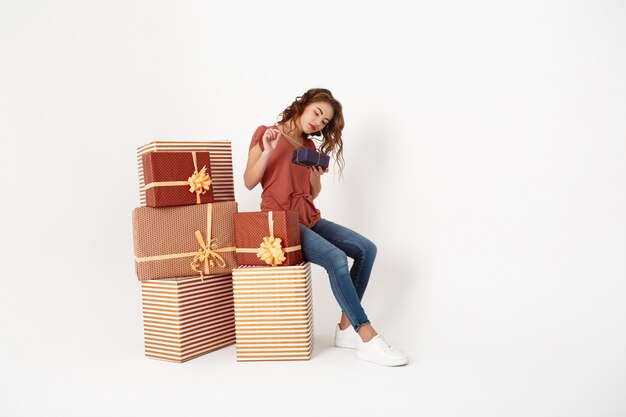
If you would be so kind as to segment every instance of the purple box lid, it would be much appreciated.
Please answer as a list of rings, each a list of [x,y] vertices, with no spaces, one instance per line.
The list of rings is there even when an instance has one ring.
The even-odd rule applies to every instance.
[[[328,168],[330,160],[329,156],[311,149],[305,148],[301,148],[303,149],[294,150],[292,157],[292,163],[304,166],[321,166],[324,170]]]

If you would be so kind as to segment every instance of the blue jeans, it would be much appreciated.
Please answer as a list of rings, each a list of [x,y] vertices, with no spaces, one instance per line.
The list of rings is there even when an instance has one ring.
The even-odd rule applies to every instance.
[[[367,286],[378,248],[371,241],[359,234],[347,228],[321,218],[311,229],[300,223],[302,252],[304,260],[321,266],[327,271],[333,293],[339,305],[356,331],[362,326],[370,322],[361,304],[364,293]],[[348,256],[354,260],[352,267],[348,269]]]

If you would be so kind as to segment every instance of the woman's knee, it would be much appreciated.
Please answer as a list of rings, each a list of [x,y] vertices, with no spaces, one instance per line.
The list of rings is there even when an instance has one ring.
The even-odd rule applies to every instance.
[[[328,263],[329,262],[333,268],[337,269],[348,266],[348,257],[346,253],[340,249],[335,247],[324,254],[324,257],[328,259]]]
[[[364,237],[360,243],[363,252],[362,255],[364,259],[364,260],[368,260],[372,261],[376,258],[377,252],[377,246],[370,240]]]

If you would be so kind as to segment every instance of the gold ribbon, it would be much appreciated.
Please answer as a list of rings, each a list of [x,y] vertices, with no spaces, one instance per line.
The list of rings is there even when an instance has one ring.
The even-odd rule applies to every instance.
[[[206,242],[199,229],[194,232],[195,237],[200,247],[199,251],[174,254],[160,255],[137,258],[134,259],[139,263],[144,262],[192,257],[194,258],[190,264],[192,270],[199,273],[202,282],[205,274],[211,273],[210,268],[217,266],[221,268],[226,267],[226,262],[219,253],[229,252],[233,252],[237,249],[235,247],[217,248],[217,238],[212,238],[211,234],[212,224],[212,203],[207,204],[207,223]],[[204,270],[200,267],[204,263]]]
[[[191,264],[191,268],[195,271],[200,273],[203,279],[203,270],[198,268],[204,261],[204,270],[208,272],[210,267],[214,267],[216,262],[219,267],[223,268],[226,264],[222,256],[217,253],[218,249],[217,248],[216,238],[210,240],[209,245],[206,245],[203,239],[201,232],[198,229],[195,233],[195,237],[201,248],[195,255]]]
[[[268,264],[272,266],[276,266],[282,264],[286,259],[283,251],[281,245],[282,240],[273,236],[268,237],[264,237],[256,256],[260,259],[264,261]]]
[[[268,211],[268,223],[270,236],[263,237],[263,240],[258,248],[236,248],[236,253],[255,253],[258,258],[266,262],[268,265],[275,266],[281,265],[286,259],[285,254],[301,250],[301,245],[282,248],[282,239],[274,237],[274,224],[272,211]]]
[[[210,187],[212,183],[212,179],[206,172],[206,166],[202,166],[202,170],[198,171],[196,152],[192,151],[192,156],[194,167],[194,173],[185,181],[170,181],[152,182],[144,186],[142,190],[147,190],[154,187],[163,186],[175,186],[190,185],[190,193],[196,192],[196,204],[201,204],[201,194],[204,194]]]

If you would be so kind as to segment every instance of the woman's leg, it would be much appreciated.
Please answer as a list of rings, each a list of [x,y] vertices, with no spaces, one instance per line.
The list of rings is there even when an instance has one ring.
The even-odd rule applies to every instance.
[[[354,262],[350,271],[351,278],[360,301],[362,300],[365,291],[370,277],[377,252],[375,244],[365,237],[350,229],[332,222],[324,219],[320,219],[317,224],[313,226],[312,230],[344,252],[348,257],[352,258]]]
[[[322,219],[311,229],[346,253],[354,261],[349,273],[360,301],[362,299],[370,277],[377,251],[375,244],[365,237],[350,229],[327,220]],[[377,334],[370,324],[362,327],[359,333],[364,340],[368,340]],[[342,312],[339,326],[341,330],[345,329],[350,323],[346,314]]]
[[[350,273],[346,253],[311,229],[301,224],[300,227],[302,249],[304,260],[321,266],[327,271],[333,293],[342,310],[353,327],[357,332],[363,326],[369,324],[369,320],[361,304]]]
[[[374,330],[366,316],[360,302],[368,282],[377,250],[372,242],[351,230],[322,219],[311,229],[301,225],[301,240],[304,259],[323,266],[328,272],[333,291],[346,317],[358,333],[362,341],[358,342],[355,347],[351,342],[341,346],[357,348],[357,358],[387,366],[398,366],[408,363],[408,357],[398,350],[391,346]],[[347,265],[347,256],[353,257],[355,263],[349,272]],[[335,344],[339,347],[336,334]]]

